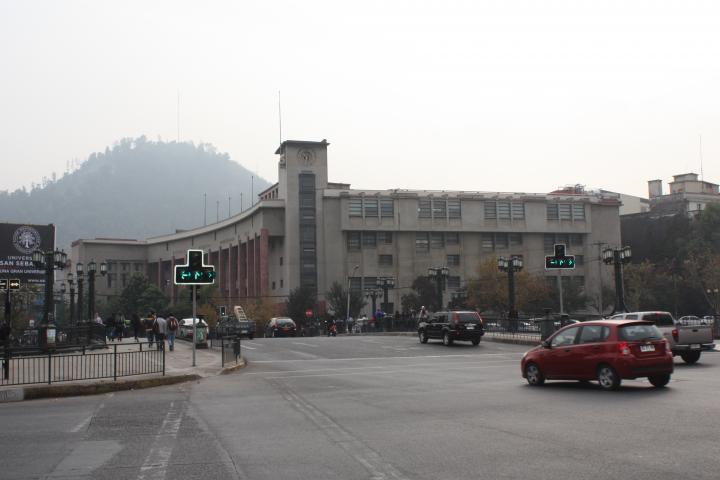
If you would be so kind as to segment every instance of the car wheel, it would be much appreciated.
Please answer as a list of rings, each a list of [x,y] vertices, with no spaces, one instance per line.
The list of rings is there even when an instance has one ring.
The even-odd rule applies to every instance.
[[[428,338],[426,332],[423,330],[422,330],[418,332],[418,334],[420,343],[422,343],[424,344],[428,342]]]
[[[598,368],[597,377],[600,387],[604,390],[616,390],[620,386],[621,380],[614,369],[608,365],[603,365]]]
[[[479,337],[478,339],[473,339],[472,341],[472,345],[474,346],[478,346],[480,342],[480,341]]]
[[[699,360],[701,352],[686,352],[688,353],[683,353],[682,352],[681,357],[685,363],[690,364],[694,364]]]
[[[665,386],[669,383],[671,375],[669,374],[662,374],[658,375],[655,375],[648,377],[649,382],[656,388],[661,388]]]
[[[541,372],[538,366],[534,363],[528,363],[525,368],[525,376],[527,381],[530,386],[539,386],[544,384],[545,378]]]
[[[444,345],[449,347],[450,346],[453,344],[453,340],[450,336],[449,332],[445,331],[443,335],[443,343]]]

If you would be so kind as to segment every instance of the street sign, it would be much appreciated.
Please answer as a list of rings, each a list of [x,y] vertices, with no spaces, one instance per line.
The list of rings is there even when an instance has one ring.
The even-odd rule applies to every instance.
[[[7,290],[8,286],[8,280],[6,279],[0,279],[0,290]]]
[[[545,267],[547,270],[568,269],[575,269],[575,256],[571,255],[566,255],[565,244],[556,244],[554,247],[555,255],[545,257]]]
[[[313,311],[311,309],[307,309],[305,312],[305,316],[308,318],[311,318],[313,314]]]
[[[18,279],[10,279],[8,283],[8,288],[11,290],[16,290],[20,289],[20,280]]]
[[[216,275],[214,266],[210,265],[205,265],[203,261],[203,250],[187,250],[187,263],[184,265],[175,265],[175,276],[174,283],[177,285],[203,285],[214,284]]]

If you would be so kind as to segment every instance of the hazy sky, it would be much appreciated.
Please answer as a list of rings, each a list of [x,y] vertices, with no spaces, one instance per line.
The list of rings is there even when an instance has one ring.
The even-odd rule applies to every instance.
[[[124,137],[177,138],[177,98],[180,91],[180,139],[209,143],[272,182],[277,181],[278,91],[282,91],[283,139],[329,140],[330,181],[350,182],[354,187],[546,192],[564,184],[576,183],[646,196],[647,180],[700,170],[699,138],[702,134],[705,179],[720,184],[720,3],[713,1],[435,1],[192,1],[60,1],[0,0],[0,189],[13,189],[66,169],[68,160],[82,159]]]

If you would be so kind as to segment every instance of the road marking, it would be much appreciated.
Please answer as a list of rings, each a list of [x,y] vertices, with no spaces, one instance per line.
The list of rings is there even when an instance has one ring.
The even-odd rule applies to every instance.
[[[363,357],[341,358],[329,358],[331,357],[303,360],[296,359],[288,360],[264,360],[252,361],[252,364],[261,364],[284,363],[290,362],[329,361],[337,362],[344,361],[386,360],[422,358],[446,358],[469,357],[475,357],[482,358],[488,356],[514,356],[519,358],[523,355],[519,352],[514,353],[460,354],[436,355],[395,356],[391,357]]]
[[[301,357],[304,357],[309,360],[317,359],[320,358],[316,355],[300,351],[290,350],[286,350],[290,353],[292,353]]]
[[[241,344],[241,349],[255,350],[256,348],[248,346],[245,344]]]
[[[311,377],[329,377],[340,376],[363,375],[382,375],[394,373],[407,373],[409,367],[401,367],[393,370],[354,372],[343,372],[324,374],[292,375],[285,375],[267,376],[266,379],[289,379]],[[442,371],[444,372],[450,370],[469,370],[494,368],[502,365],[486,365],[484,366],[469,366],[443,367]],[[426,375],[429,372],[425,371],[419,372],[419,371],[415,373]]]
[[[320,345],[309,344],[301,342],[292,342],[293,344],[306,346],[310,347],[314,347],[314,348],[319,346]]]
[[[150,479],[157,480],[161,480],[165,478],[168,466],[172,452],[184,414],[182,406],[178,408],[175,407],[175,402],[171,402],[170,407],[155,438],[148,454],[140,468],[140,473],[137,478],[140,480]]]
[[[410,480],[390,463],[383,459],[381,455],[366,444],[352,433],[312,404],[286,386],[276,382],[271,382],[280,392],[283,398],[315,425],[331,440],[333,444],[345,451],[345,453],[362,465],[368,472],[371,480]]]
[[[258,347],[263,346],[263,344],[247,341],[241,341],[241,345],[249,345],[247,344],[254,346],[254,347]]]
[[[319,372],[328,371],[336,373],[347,371],[358,370],[380,369],[389,367],[386,365],[375,366],[369,365],[354,367],[331,367],[311,369],[288,370],[278,371],[248,372],[243,375],[261,375],[295,373]],[[462,367],[465,368],[472,368],[478,366],[475,364],[467,363],[447,365],[448,364],[426,363],[414,363],[405,365],[398,365],[393,368],[404,368],[437,367],[445,369]],[[513,359],[498,359],[484,362],[485,364],[489,363],[493,364],[512,363],[517,361]]]
[[[77,433],[86,428],[101,409],[102,410],[106,404],[102,401],[92,412],[89,416],[82,421],[70,430],[73,433]],[[114,393],[110,393],[105,397],[110,398],[115,394]]]

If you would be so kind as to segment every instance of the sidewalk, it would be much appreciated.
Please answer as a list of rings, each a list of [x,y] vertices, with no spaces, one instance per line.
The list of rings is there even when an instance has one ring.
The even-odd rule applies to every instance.
[[[37,384],[0,386],[0,403],[33,399],[98,394],[115,391],[128,390],[175,384],[231,372],[245,366],[244,359],[240,359],[237,365],[221,367],[221,349],[196,349],[196,366],[192,367],[192,345],[189,341],[176,341],[174,351],[169,351],[166,343],[165,362],[165,376],[160,373],[120,377],[114,382],[112,378],[103,379],[71,381],[48,384]],[[123,342],[108,342],[108,349],[100,349],[95,352],[104,353],[111,351],[117,345],[118,352],[128,351],[132,348],[137,348],[137,345],[128,345],[128,340],[135,342],[131,337]],[[143,350],[147,350],[147,344],[143,344]]]

